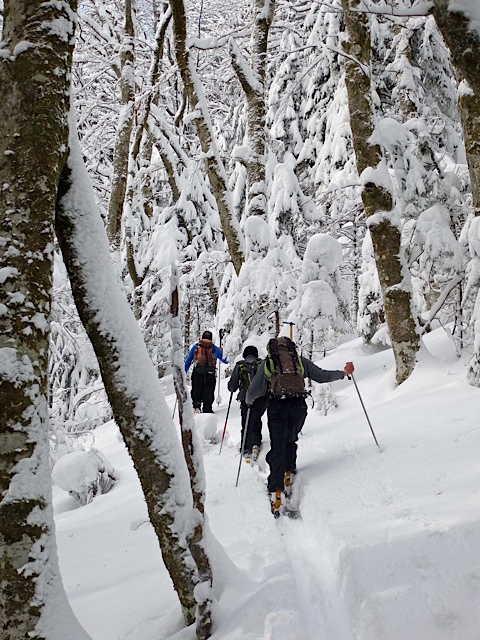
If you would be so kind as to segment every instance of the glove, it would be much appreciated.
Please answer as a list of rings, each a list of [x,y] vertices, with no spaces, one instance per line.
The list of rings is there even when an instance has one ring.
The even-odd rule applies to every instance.
[[[347,377],[348,376],[352,375],[354,371],[354,367],[353,362],[347,362],[344,368],[344,373]]]

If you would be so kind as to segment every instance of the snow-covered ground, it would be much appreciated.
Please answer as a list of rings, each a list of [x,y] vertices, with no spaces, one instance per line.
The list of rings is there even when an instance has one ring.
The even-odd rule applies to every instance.
[[[216,601],[214,640],[479,640],[480,630],[480,390],[467,385],[464,367],[443,329],[426,336],[430,355],[424,353],[413,377],[395,390],[392,352],[364,348],[359,340],[348,342],[317,364],[327,369],[342,369],[348,359],[356,363],[355,377],[382,451],[377,448],[352,381],[334,382],[339,407],[324,417],[311,408],[299,442],[298,469],[295,489],[303,520],[274,519],[270,513],[264,480],[268,435],[266,424],[259,471],[243,464],[237,489],[235,483],[239,461],[240,415],[237,401],[233,400],[228,427],[228,437],[219,456],[219,445],[202,438],[207,480],[207,514],[214,539],[210,546],[214,564]],[[179,604],[163,564],[132,463],[112,422],[96,430],[95,444],[117,470],[120,479],[110,492],[79,508],[69,495],[54,485],[54,500],[61,571],[74,611],[94,640],[194,640],[194,628],[183,629]],[[215,404],[219,432],[223,429],[229,396],[224,379],[221,389],[221,404]],[[209,425],[205,415],[196,418],[200,436]],[[173,411],[174,395],[166,396]]]

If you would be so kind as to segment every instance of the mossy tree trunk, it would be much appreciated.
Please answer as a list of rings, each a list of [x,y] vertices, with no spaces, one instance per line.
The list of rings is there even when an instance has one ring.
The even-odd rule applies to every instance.
[[[391,190],[388,184],[388,173],[380,146],[371,141],[375,126],[370,69],[371,46],[368,14],[357,11],[361,4],[361,0],[342,0],[348,37],[348,41],[343,45],[346,55],[346,79],[353,144],[360,178],[364,185],[362,197],[375,254],[375,259],[382,292],[386,319],[396,363],[396,383],[400,384],[408,378],[413,371],[420,342],[412,303],[410,279],[402,256],[400,223],[394,204]]]
[[[67,158],[70,79],[76,2],[49,3],[38,0],[26,2],[5,2],[2,46],[0,50],[0,234],[0,517],[0,624],[2,640],[34,639],[63,640],[67,628],[69,638],[88,639],[72,613],[62,586],[55,545],[48,443],[48,359],[54,237],[54,212],[58,184]],[[56,27],[59,23],[63,25],[62,33]]]

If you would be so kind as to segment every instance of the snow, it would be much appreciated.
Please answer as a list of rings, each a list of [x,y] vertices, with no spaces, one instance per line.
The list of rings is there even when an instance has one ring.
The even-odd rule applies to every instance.
[[[336,370],[352,359],[355,365],[355,380],[382,451],[376,446],[354,385],[346,379],[334,384],[338,407],[324,416],[311,407],[299,441],[298,466],[294,494],[299,502],[302,521],[274,520],[270,513],[264,481],[268,434],[265,425],[259,472],[243,463],[238,485],[235,489],[240,433],[239,404],[232,402],[223,449],[202,437],[207,489],[206,512],[214,538],[207,542],[214,569],[214,640],[354,640],[452,640],[476,640],[480,634],[480,483],[478,410],[480,390],[467,384],[464,366],[446,332],[439,327],[424,337],[429,352],[422,351],[415,372],[401,387],[395,388],[392,350],[364,347],[359,339],[344,343],[318,365]],[[60,565],[69,599],[79,620],[95,640],[194,640],[194,628],[183,629],[180,608],[162,561],[131,460],[112,422],[95,429],[95,443],[118,472],[118,481],[110,492],[79,508],[68,494],[53,486]],[[215,407],[218,431],[223,430],[229,395],[222,379],[220,394],[225,400]],[[195,417],[200,436],[212,429],[212,415]],[[167,403],[173,411],[174,394],[167,396]]]
[[[63,456],[57,461],[52,470],[52,478],[56,485],[71,495],[79,500],[84,504],[93,500],[96,492],[102,493],[103,474],[110,476],[111,481],[115,480],[115,471],[103,454],[93,448],[88,451],[72,451]],[[108,481],[105,486],[107,490],[111,486]]]

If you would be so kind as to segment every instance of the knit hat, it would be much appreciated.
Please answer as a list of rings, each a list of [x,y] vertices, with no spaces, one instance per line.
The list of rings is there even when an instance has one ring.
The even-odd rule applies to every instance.
[[[202,335],[202,339],[206,339],[212,341],[213,339],[213,335],[211,331],[204,331]]]
[[[245,357],[250,356],[258,357],[258,351],[256,347],[252,345],[251,345],[244,347],[243,354],[243,358],[247,358]]]

